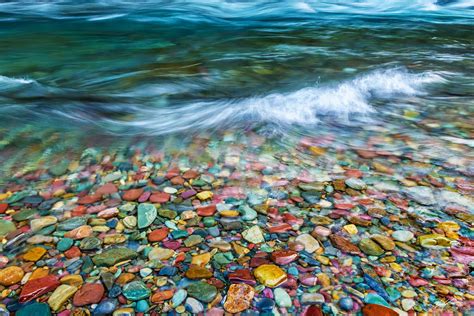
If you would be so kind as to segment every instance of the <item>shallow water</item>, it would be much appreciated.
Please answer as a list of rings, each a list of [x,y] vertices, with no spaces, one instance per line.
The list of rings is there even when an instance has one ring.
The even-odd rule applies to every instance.
[[[229,203],[233,210],[247,203],[259,211],[258,225],[265,229],[287,221],[297,228],[290,232],[266,234],[268,245],[278,240],[277,248],[286,249],[289,238],[312,231],[322,217],[332,219],[322,224],[356,242],[374,233],[390,235],[393,230],[410,229],[417,237],[440,232],[452,239],[453,249],[429,248],[414,239],[410,245],[398,244],[395,253],[405,275],[394,271],[396,282],[383,280],[387,286],[411,288],[413,274],[425,277],[427,266],[434,266],[441,281],[429,279],[430,286],[418,288],[416,311],[465,309],[469,305],[468,284],[472,280],[467,261],[472,259],[472,230],[474,158],[474,4],[473,0],[353,1],[194,1],[44,1],[0,2],[0,207],[6,208],[0,219],[14,222],[18,230],[4,242],[11,263],[19,264],[15,254],[26,250],[26,220],[11,219],[22,210],[37,210],[36,217],[53,214],[59,222],[78,215],[84,203],[90,209],[127,203],[121,200],[129,189],[142,188],[155,193],[177,186],[167,206],[180,211],[209,203]],[[354,272],[347,281],[344,270],[330,269],[301,254],[303,270],[309,264],[329,273],[334,280],[345,280],[344,291],[356,301],[362,294],[345,289],[346,284],[366,294],[377,288],[352,280],[355,275],[366,277],[359,260],[340,255],[326,238],[320,238],[332,263],[349,260]],[[99,201],[81,203],[106,182],[115,183],[119,191]],[[193,188],[214,191],[213,201],[180,197]],[[198,172],[200,185],[172,182],[189,170]],[[23,306],[7,291],[0,291],[4,302],[12,311]],[[359,233],[348,237],[344,228],[355,212]],[[460,291],[447,295],[442,282],[447,274]],[[443,232],[438,224],[455,220],[458,230]],[[268,206],[291,215],[289,219],[266,213]],[[393,308],[411,310],[395,299],[389,302]],[[64,231],[53,230],[43,234],[62,238]],[[238,234],[223,231],[222,237],[232,241]],[[369,266],[390,266],[370,258]],[[324,307],[340,316],[332,301]],[[298,285],[298,299],[309,287]],[[140,243],[128,240],[126,246],[135,249]],[[53,250],[49,263],[56,264],[57,255]],[[368,229],[363,220],[371,220],[375,224]],[[343,180],[355,181],[354,187],[346,186]],[[118,172],[116,180],[102,180]],[[331,297],[339,297],[340,284]],[[383,216],[377,213],[378,208],[388,211]],[[299,307],[292,306],[289,313],[300,311]],[[58,201],[52,208],[48,201]],[[58,276],[63,270],[53,268]]]

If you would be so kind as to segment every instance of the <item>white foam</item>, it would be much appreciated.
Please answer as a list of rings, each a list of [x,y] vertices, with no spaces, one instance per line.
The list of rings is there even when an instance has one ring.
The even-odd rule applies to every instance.
[[[309,87],[288,93],[275,93],[260,97],[255,97],[237,100],[222,100],[206,102],[199,102],[171,107],[141,110],[138,114],[136,119],[130,122],[124,122],[108,120],[108,123],[143,129],[148,133],[162,134],[188,130],[198,130],[204,128],[215,128],[243,123],[250,123],[269,122],[281,125],[295,124],[302,125],[309,125],[317,123],[322,116],[330,115],[342,118],[347,118],[351,115],[366,115],[376,110],[370,103],[375,99],[390,99],[396,97],[404,97],[417,95],[425,93],[422,87],[426,84],[441,82],[445,80],[440,74],[429,72],[415,74],[402,69],[385,69],[371,72],[353,79],[331,85]]]

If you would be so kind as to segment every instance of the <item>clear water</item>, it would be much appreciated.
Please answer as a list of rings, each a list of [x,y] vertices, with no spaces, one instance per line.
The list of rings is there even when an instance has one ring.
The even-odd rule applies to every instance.
[[[52,155],[78,154],[88,147],[125,148],[143,141],[179,148],[195,137],[210,137],[218,143],[231,133],[238,144],[240,135],[251,133],[263,138],[279,150],[289,150],[304,137],[316,139],[330,138],[326,145],[338,148],[362,148],[372,138],[397,134],[410,135],[420,146],[420,159],[447,159],[454,156],[464,160],[461,169],[470,171],[473,145],[474,79],[474,5],[473,0],[455,1],[442,0],[388,1],[147,1],[139,4],[131,1],[36,1],[6,2],[0,4],[0,128],[2,172],[10,173],[53,161]],[[391,152],[404,150],[405,144],[378,144]],[[463,150],[452,149],[452,144],[462,144]],[[248,148],[253,146],[241,138]]]

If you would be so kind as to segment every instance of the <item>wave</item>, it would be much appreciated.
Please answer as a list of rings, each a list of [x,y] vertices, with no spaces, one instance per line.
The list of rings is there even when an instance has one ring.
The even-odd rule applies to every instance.
[[[132,121],[113,120],[105,118],[102,123],[113,130],[126,130],[131,133],[139,131],[149,134],[163,134],[195,130],[221,128],[244,124],[273,123],[281,126],[294,124],[301,125],[314,125],[323,117],[332,116],[342,120],[347,119],[352,115],[367,115],[377,110],[371,103],[377,100],[389,101],[394,98],[415,96],[425,94],[424,85],[446,81],[441,73],[427,72],[415,74],[399,68],[374,71],[334,85],[308,87],[289,93],[275,93],[260,97],[254,97],[236,100],[222,100],[197,102],[169,107],[139,109]]]
[[[241,19],[245,20],[278,17],[293,17],[304,18],[307,14],[310,18],[315,15],[327,13],[357,15],[395,14],[399,15],[430,14],[450,15],[474,18],[474,0],[394,0],[390,1],[372,0],[347,1],[335,0],[297,0],[275,1],[270,0],[250,1],[216,0],[166,1],[162,0],[144,1],[137,2],[124,0],[90,1],[85,2],[57,0],[55,1],[11,1],[0,4],[0,13],[24,16],[37,16],[55,19],[83,19],[91,21],[97,21],[121,18],[138,19],[143,21],[184,20],[194,21],[198,20],[213,21],[218,20]]]

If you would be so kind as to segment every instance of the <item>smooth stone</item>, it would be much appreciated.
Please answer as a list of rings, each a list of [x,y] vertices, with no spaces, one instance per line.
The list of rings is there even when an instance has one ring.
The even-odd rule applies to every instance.
[[[126,228],[130,229],[134,229],[137,225],[137,217],[133,216],[126,216],[123,220],[123,224]]]
[[[278,286],[287,280],[287,276],[285,272],[279,267],[275,265],[271,264],[264,264],[257,267],[254,271],[254,275],[257,280],[262,284],[268,287],[274,288]]]
[[[142,313],[146,312],[149,309],[149,305],[147,301],[145,300],[141,300],[137,302],[135,309],[137,312]]]
[[[139,281],[133,281],[131,282],[126,284],[123,288],[123,295],[128,299],[134,301],[136,301],[150,297],[151,291],[143,282]]]
[[[265,239],[260,228],[256,225],[255,225],[250,228],[242,232],[242,237],[249,242],[255,244],[261,243],[265,242]]]
[[[102,244],[102,240],[96,237],[87,237],[83,239],[82,239],[80,243],[79,248],[82,250],[91,250],[98,249],[100,248]]]
[[[16,227],[14,223],[13,222],[1,219],[0,220],[0,236],[4,236],[9,234],[10,233],[15,231],[16,229]]]
[[[399,316],[399,314],[395,311],[387,307],[380,305],[376,304],[372,304],[368,303],[370,304],[365,305],[362,309],[363,316]]]
[[[41,247],[32,247],[34,248],[30,248],[24,255],[23,253],[23,260],[35,262],[42,258],[46,253],[47,251],[45,248]]]
[[[192,247],[201,243],[205,239],[199,235],[191,235],[183,241],[186,247]]]
[[[174,250],[165,248],[158,247],[154,247],[148,254],[149,261],[150,260],[156,260],[160,261],[169,259],[174,256],[175,252]]]
[[[85,225],[87,224],[87,218],[85,217],[75,217],[59,223],[58,222],[57,229],[59,231],[69,231]]]
[[[157,216],[157,211],[156,207],[152,204],[146,203],[140,203],[138,207],[137,216],[138,228],[140,229],[145,228],[151,225],[156,218]]]
[[[51,295],[48,300],[48,303],[53,311],[58,311],[64,304],[68,299],[74,295],[78,289],[74,286],[63,284],[60,285],[60,286],[56,288],[54,292]]]
[[[292,306],[292,302],[291,298],[287,292],[282,288],[277,288],[273,291],[274,293],[274,297],[276,302],[278,306],[283,307],[290,307]]]
[[[37,213],[37,210],[33,209],[25,209],[27,210],[22,210],[12,215],[13,220],[18,221],[18,222],[33,218]],[[48,307],[49,309],[49,306]]]
[[[47,216],[31,220],[30,223],[30,227],[33,232],[39,231],[40,230],[45,227],[55,224],[58,221],[56,217],[52,216]]]
[[[195,315],[200,313],[203,312],[204,308],[201,302],[200,302],[194,298],[190,297],[189,296],[186,300],[185,306],[186,310]]]
[[[199,281],[189,285],[186,290],[187,290],[188,295],[197,299],[200,301],[207,303],[211,302],[216,296],[218,292],[216,287],[205,282]]]
[[[301,297],[301,303],[304,304],[320,304],[325,302],[325,299],[323,295],[319,293],[303,293],[303,294]]]
[[[350,311],[353,309],[354,305],[354,304],[353,300],[349,297],[343,297],[345,298],[341,298],[338,303],[342,310],[346,311]]]
[[[365,238],[361,240],[359,244],[359,248],[366,254],[372,256],[378,256],[383,255],[384,251],[379,245],[369,238]]]
[[[356,190],[363,190],[367,188],[367,184],[362,180],[357,178],[350,178],[345,180],[345,184],[349,187]]]
[[[295,240],[295,242],[301,243],[304,247],[306,252],[307,251],[309,253],[313,253],[320,248],[320,245],[318,241],[313,237],[309,234],[300,234]]]
[[[236,314],[244,311],[250,308],[253,298],[255,294],[255,291],[253,287],[247,284],[243,283],[237,284],[231,284],[229,288],[226,296],[226,300],[224,304],[224,309],[229,313]]]
[[[410,298],[404,298],[406,299],[402,299],[401,302],[403,310],[408,311],[412,309],[416,306],[416,301]]]
[[[0,270],[0,284],[4,286],[8,286],[19,283],[22,279],[24,275],[24,270],[20,267],[14,266],[10,266]]]
[[[113,316],[135,316],[135,312],[133,308],[121,308],[116,310],[115,310],[112,315]]]
[[[111,266],[123,261],[133,259],[138,256],[137,252],[128,248],[121,247],[117,248],[113,248],[105,250],[104,252],[96,255],[92,258],[93,262],[98,266]]]
[[[75,294],[72,301],[74,306],[79,306],[79,307],[92,304],[96,304],[100,302],[105,292],[105,289],[103,285],[99,283],[85,283]]]
[[[247,221],[251,221],[257,218],[258,214],[255,210],[246,205],[242,205],[244,206],[239,207],[239,209],[241,216],[242,220]]]
[[[112,314],[112,313],[116,308],[119,302],[115,299],[106,299],[104,300],[103,300],[97,305],[93,311],[93,316],[106,316]]]
[[[398,241],[403,242],[407,242],[413,239],[414,238],[414,234],[412,232],[405,230],[397,230],[392,233],[392,238]]]
[[[213,273],[204,267],[199,266],[195,265],[191,265],[188,269],[185,274],[186,277],[193,280],[200,279],[207,279],[212,277]]]
[[[392,251],[395,247],[396,246],[394,242],[388,237],[383,235],[377,234],[371,236],[371,239],[377,242],[384,250],[388,251]]]
[[[49,305],[45,303],[41,303],[35,302],[27,305],[18,310],[15,314],[17,316],[51,316],[51,311]],[[0,313],[0,315],[4,315],[6,316],[9,314],[4,314]]]
[[[175,292],[172,298],[172,303],[174,307],[181,305],[183,303],[187,296],[187,291],[184,289],[179,289],[179,290]]]
[[[389,307],[389,304],[379,295],[375,293],[369,293],[365,296],[364,301],[367,304],[373,304],[382,305],[388,307]]]
[[[178,214],[177,212],[172,210],[166,209],[161,209],[158,211],[158,215],[161,217],[163,217],[172,220],[176,218]]]
[[[56,246],[57,250],[61,251],[65,251],[69,249],[73,246],[74,242],[74,240],[70,238],[63,238],[61,239],[60,239]]]

